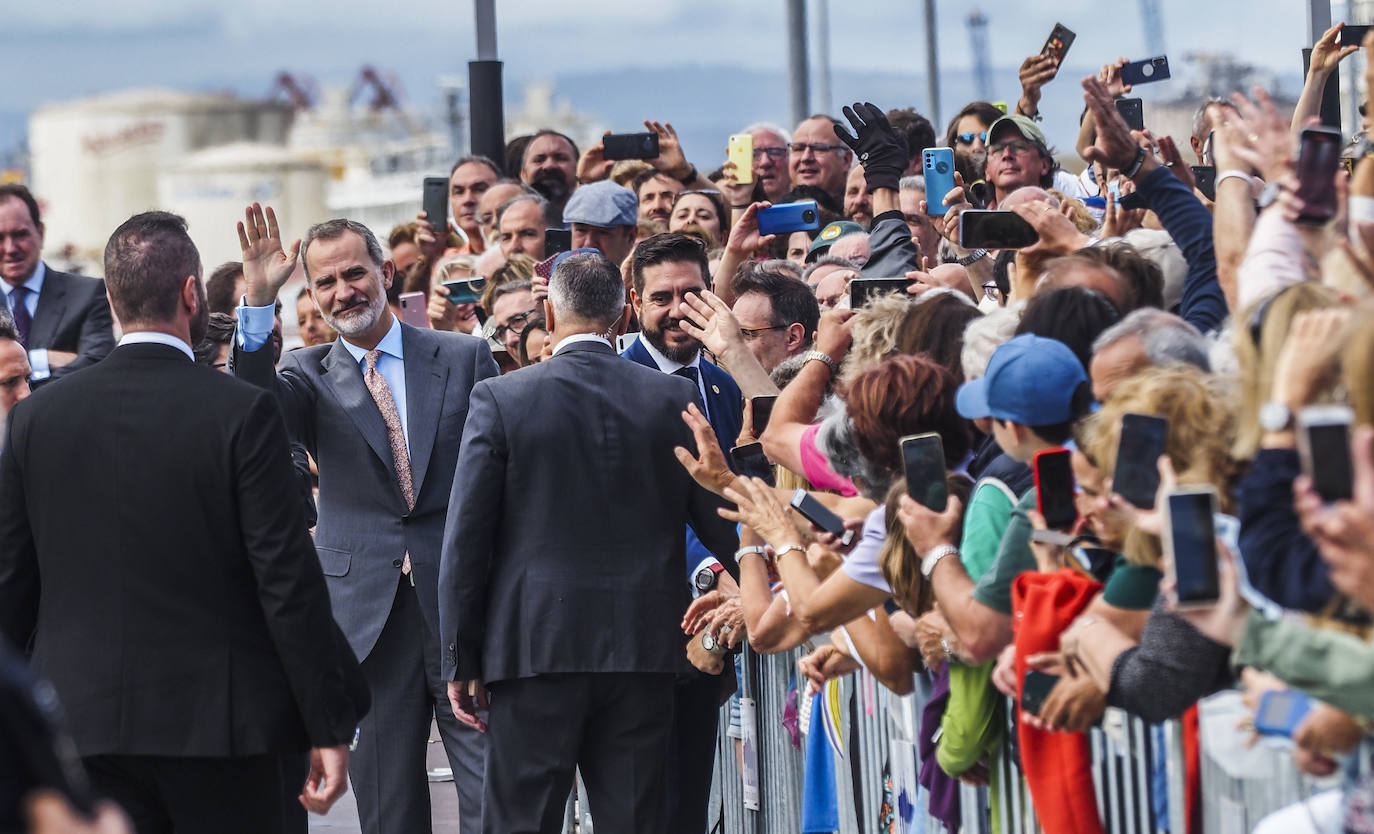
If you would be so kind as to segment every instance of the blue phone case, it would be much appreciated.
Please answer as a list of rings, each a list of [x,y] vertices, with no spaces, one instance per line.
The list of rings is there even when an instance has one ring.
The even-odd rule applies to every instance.
[[[760,235],[789,234],[796,231],[810,231],[820,228],[818,204],[813,199],[776,205],[758,210],[757,217]]]
[[[1261,735],[1291,737],[1314,704],[1309,696],[1295,690],[1267,691],[1262,695],[1254,722],[1255,729]]]
[[[1171,77],[1167,56],[1159,56],[1129,63],[1122,67],[1120,72],[1121,82],[1133,86],[1165,80]]]
[[[927,216],[944,216],[949,208],[942,203],[946,194],[956,187],[955,181],[954,152],[952,148],[930,148],[923,151],[923,174],[926,185]]]

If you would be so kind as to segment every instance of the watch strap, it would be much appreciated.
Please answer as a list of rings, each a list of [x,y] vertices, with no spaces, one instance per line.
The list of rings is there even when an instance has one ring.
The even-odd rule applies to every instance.
[[[812,350],[803,355],[803,365],[812,361],[819,361],[823,363],[828,367],[832,377],[836,374],[836,365],[833,359],[829,355],[817,350]]]
[[[923,577],[929,578],[939,561],[949,555],[958,553],[958,548],[949,544],[943,544],[931,549],[923,558],[921,564],[921,572]]]

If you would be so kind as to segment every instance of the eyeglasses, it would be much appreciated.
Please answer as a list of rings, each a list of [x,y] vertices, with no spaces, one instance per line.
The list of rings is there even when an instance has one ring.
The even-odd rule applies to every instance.
[[[529,310],[523,313],[513,315],[510,319],[507,324],[496,327],[493,332],[494,337],[499,341],[504,341],[506,334],[511,333],[519,335],[523,332],[531,316],[538,311],[537,307]]]
[[[814,143],[795,143],[788,146],[791,152],[802,156],[808,149],[817,155],[832,151],[840,151],[845,150],[845,146]]]
[[[1007,153],[1018,154],[1037,149],[1035,145],[1029,142],[1014,140],[1009,140],[991,145],[988,150],[990,156],[997,156]]]
[[[788,151],[788,147],[768,147],[764,148],[753,148],[753,158],[757,160],[762,156],[766,155],[774,160],[779,159],[786,155]]]
[[[984,296],[1000,303],[1001,299],[1001,291],[995,281],[989,281],[981,285]]]
[[[774,330],[786,329],[787,325],[780,325],[776,326],[772,326],[753,328],[739,328],[740,332],[743,337],[751,340],[759,338],[763,333]]]
[[[977,133],[971,132],[959,133],[956,138],[960,144],[971,145],[976,139],[986,144],[988,136],[987,131]]]

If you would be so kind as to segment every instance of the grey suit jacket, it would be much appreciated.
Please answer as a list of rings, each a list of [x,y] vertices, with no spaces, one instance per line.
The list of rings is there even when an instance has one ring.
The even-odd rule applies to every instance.
[[[340,341],[286,353],[279,373],[274,373],[270,346],[251,352],[235,349],[234,374],[275,392],[292,437],[304,443],[318,465],[320,491],[315,542],[336,618],[359,660],[367,658],[387,620],[404,556],[409,553],[419,601],[431,634],[438,634],[437,578],[445,514],[472,387],[478,381],[499,373],[491,351],[482,340],[466,335],[402,326],[409,438],[416,504],[408,513],[397,479],[384,421],[363,380],[361,369]]]
[[[674,456],[674,447],[696,448],[680,413],[697,395],[689,381],[622,359],[605,343],[577,342],[543,363],[479,383],[474,389],[445,531],[439,598],[446,679],[495,681],[551,673],[607,672],[674,673],[687,671],[680,620],[691,598],[681,575],[685,556],[684,526],[690,521],[702,542],[721,559],[730,559],[737,544],[734,526],[717,515],[721,500],[696,485]]]
[[[78,355],[76,360],[65,366],[53,369],[49,380],[53,380],[94,364],[107,356],[115,346],[112,316],[103,279],[63,273],[47,268],[26,347],[73,352]]]

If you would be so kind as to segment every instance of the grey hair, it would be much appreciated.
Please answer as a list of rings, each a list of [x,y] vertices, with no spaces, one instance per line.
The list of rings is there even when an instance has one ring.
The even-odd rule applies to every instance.
[[[926,184],[923,175],[911,175],[900,178],[899,182],[899,190],[918,190],[922,192],[926,191]]]
[[[607,259],[597,254],[582,254],[568,257],[558,263],[549,280],[548,297],[556,318],[566,317],[577,321],[610,327],[622,316],[625,303],[624,283],[619,269]]]
[[[739,132],[744,134],[752,133],[756,131],[773,133],[782,139],[785,144],[791,144],[791,135],[789,131],[773,123],[761,122],[757,122],[746,127]]]
[[[835,473],[856,482],[856,488],[861,488],[866,498],[882,503],[894,477],[893,473],[874,466],[859,452],[855,438],[855,429],[842,400],[832,396],[824,402],[820,411],[821,421],[816,436],[816,447],[827,460]]]
[[[337,218],[317,223],[309,228],[302,243],[300,254],[300,260],[308,282],[311,278],[308,269],[307,253],[310,246],[315,240],[337,240],[350,231],[363,239],[369,257],[376,266],[380,267],[385,259],[382,247],[374,233],[366,226],[361,223],[344,218]]]
[[[507,210],[519,203],[527,200],[535,202],[541,212],[541,216],[547,217],[548,210],[550,205],[548,200],[538,193],[524,193],[515,196],[506,201],[497,209],[496,216],[496,222],[498,226]]]
[[[1205,126],[1205,118],[1207,110],[1214,106],[1219,106],[1235,110],[1235,105],[1230,101],[1224,98],[1214,96],[1208,98],[1198,107],[1193,116],[1191,124],[1192,136],[1200,141],[1204,140],[1206,135]]]
[[[862,268],[851,260],[841,257],[827,254],[819,258],[814,262],[808,265],[802,274],[802,280],[809,284],[811,275],[822,266],[838,266],[854,270],[855,272],[859,272]]]
[[[1140,339],[1151,366],[1160,367],[1176,364],[1190,365],[1209,372],[1212,367],[1209,356],[1210,344],[1193,325],[1176,315],[1156,308],[1147,307],[1133,311],[1119,322],[1102,332],[1093,343],[1092,350],[1094,354],[1132,335]]]
[[[987,367],[995,350],[1013,337],[1021,317],[1022,307],[1008,307],[995,310],[979,318],[972,319],[966,327],[963,336],[963,344],[960,355],[961,365],[965,380],[972,380],[985,375]]]
[[[11,315],[7,309],[0,307],[0,340],[6,340],[19,341],[19,335],[14,321]]]
[[[802,279],[803,270],[798,264],[790,260],[774,258],[753,264],[757,269],[770,271],[774,272],[781,271],[800,280]]]

